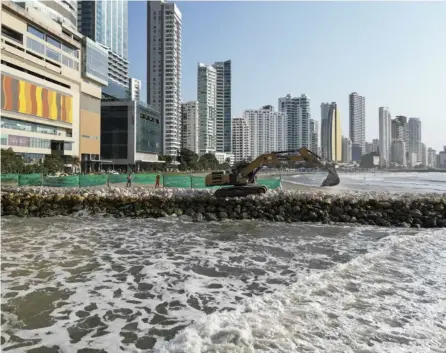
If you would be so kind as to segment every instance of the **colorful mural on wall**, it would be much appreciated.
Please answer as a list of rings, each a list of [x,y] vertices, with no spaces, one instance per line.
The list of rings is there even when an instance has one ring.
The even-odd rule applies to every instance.
[[[2,82],[1,89],[1,95],[2,109],[29,115],[33,115],[39,117],[63,122],[72,123],[72,97],[60,93],[52,90],[35,85],[26,81],[20,80],[10,76],[2,74],[1,77]]]

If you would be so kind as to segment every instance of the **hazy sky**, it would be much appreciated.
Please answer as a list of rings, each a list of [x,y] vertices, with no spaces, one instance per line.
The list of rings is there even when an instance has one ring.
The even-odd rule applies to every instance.
[[[289,93],[296,96],[305,93],[312,99],[312,118],[320,120],[320,103],[337,101],[341,114],[343,135],[348,136],[348,94],[355,91],[366,97],[366,141],[378,138],[378,107],[389,106],[392,116],[399,115],[422,118],[422,141],[439,151],[446,143],[446,2],[269,2],[201,2],[179,1],[177,5],[182,13],[182,47],[183,51],[182,72],[182,96],[184,101],[196,99],[197,62],[210,63],[232,59],[232,116],[241,116],[243,111],[271,104],[276,107],[278,98]],[[129,5],[129,47],[130,75],[143,81],[143,101],[146,97],[146,2],[131,1]]]

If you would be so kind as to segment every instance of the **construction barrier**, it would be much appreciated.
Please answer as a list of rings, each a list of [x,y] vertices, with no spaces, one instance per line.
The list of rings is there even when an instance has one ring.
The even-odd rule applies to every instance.
[[[108,181],[110,184],[121,183],[126,183],[127,181],[127,175],[125,174],[109,174],[108,177]]]
[[[192,178],[190,174],[176,174],[174,175],[170,174],[165,174],[164,177],[163,184],[161,184],[165,187],[184,188],[191,188],[192,186]]]
[[[258,178],[257,183],[267,187],[269,189],[274,189],[281,188],[281,179],[259,179]]]
[[[79,176],[75,175],[73,176],[51,177],[44,177],[43,180],[43,186],[56,187],[79,187]]]
[[[1,182],[10,182],[15,181],[13,182],[18,182],[19,178],[19,174],[13,174],[10,173],[6,174],[1,174]]]
[[[161,174],[151,173],[149,174],[135,174],[134,173],[132,182],[138,184],[155,184],[156,182],[156,176],[159,175],[160,175],[160,185],[164,185],[162,184],[163,180],[163,175]]]
[[[21,186],[41,186],[42,184],[42,174],[38,173],[34,173],[36,174],[20,174],[18,180],[18,185]]]
[[[128,174],[113,174],[91,175],[78,175],[55,177],[45,177],[41,174],[1,174],[1,181],[13,181],[17,180],[19,186],[38,186],[61,187],[85,187],[100,186],[109,184],[126,183]],[[205,182],[205,177],[201,176],[194,176],[190,174],[170,173],[163,174],[161,173],[149,173],[145,174],[133,174],[132,184],[139,184],[154,185],[158,174],[160,177],[160,186],[171,188],[217,189],[220,186],[210,187],[206,187]],[[277,179],[257,179],[258,183],[272,189],[281,188],[281,178]]]
[[[79,185],[80,187],[84,187],[99,186],[107,184],[108,180],[108,176],[109,175],[106,174],[102,175],[79,175]]]

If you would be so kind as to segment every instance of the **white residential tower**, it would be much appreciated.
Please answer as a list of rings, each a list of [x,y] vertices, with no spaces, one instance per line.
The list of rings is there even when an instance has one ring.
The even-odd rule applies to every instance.
[[[247,119],[250,127],[251,135],[251,154],[252,159],[256,159],[259,155],[275,151],[284,151],[288,149],[287,140],[282,137],[287,136],[287,117],[286,113],[280,112],[276,112],[272,106],[268,105],[256,110],[245,110],[244,114],[244,118]]]
[[[381,166],[387,165],[390,161],[391,145],[391,117],[389,109],[386,107],[379,107],[379,142],[380,162]]]
[[[418,118],[409,118],[408,124],[409,136],[409,154],[411,154],[415,153],[417,156],[416,160],[420,163],[422,162],[422,153],[421,130],[421,120]]]
[[[199,131],[199,116],[198,101],[189,101],[182,104],[182,147],[190,150],[198,154],[199,152],[199,143],[198,139]]]
[[[199,63],[197,73],[197,96],[199,115],[199,150],[200,154],[212,153],[216,153],[217,129],[216,111],[217,103],[217,70],[212,66]]]
[[[181,147],[181,81],[182,31],[181,33],[182,24],[181,13],[178,8],[174,3],[167,3],[163,1],[147,1],[147,8],[148,8],[147,19],[147,103],[151,105],[154,109],[159,111],[162,123],[162,141],[161,148],[164,155],[176,156]]]
[[[365,97],[359,95],[355,91],[349,95],[349,136],[352,144],[360,146],[361,150],[361,154],[365,154]]]
[[[232,149],[235,160],[236,163],[242,161],[248,161],[252,158],[251,149],[251,132],[249,124],[248,119],[244,118],[232,118]]]
[[[284,97],[278,99],[278,108],[279,112],[287,113],[287,142],[289,150],[304,147],[311,148],[310,123],[311,115],[311,111],[310,107],[311,101],[307,95],[303,94],[299,97],[293,97],[289,94]]]

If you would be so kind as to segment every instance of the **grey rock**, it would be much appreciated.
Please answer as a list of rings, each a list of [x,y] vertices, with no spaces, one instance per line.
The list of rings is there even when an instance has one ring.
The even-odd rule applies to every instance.
[[[410,224],[405,222],[403,222],[398,224],[397,223],[397,227],[408,228],[410,227]]]
[[[204,219],[203,215],[201,213],[197,213],[192,216],[192,220],[195,222],[202,222]]]
[[[421,211],[418,209],[412,209],[410,212],[411,215],[415,217],[421,217],[422,215]]]
[[[190,222],[192,221],[192,217],[189,216],[184,214],[185,215],[181,215],[179,218],[181,221]]]
[[[218,221],[218,220],[217,216],[213,213],[205,213],[204,215],[207,221]]]
[[[228,218],[228,214],[225,212],[219,212],[218,215],[219,218],[222,219],[226,219]]]

